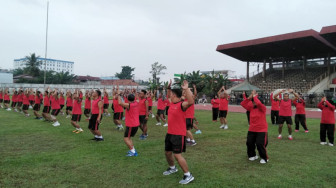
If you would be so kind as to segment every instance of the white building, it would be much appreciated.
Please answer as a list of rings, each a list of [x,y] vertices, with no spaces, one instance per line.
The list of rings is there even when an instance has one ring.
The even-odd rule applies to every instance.
[[[227,76],[229,78],[233,78],[235,75],[235,71],[227,70],[214,70],[215,75],[216,74],[219,74],[225,76]],[[200,73],[205,74],[207,75],[212,73],[214,71],[200,71]]]
[[[70,74],[74,74],[74,62],[68,61],[59,60],[53,59],[37,58],[37,60],[42,62],[39,67],[41,71],[45,69],[45,62],[46,64],[46,70],[49,71],[51,70],[57,72],[69,72]],[[22,68],[22,69],[26,67],[26,58],[22,58],[20,59],[14,59],[14,69]]]

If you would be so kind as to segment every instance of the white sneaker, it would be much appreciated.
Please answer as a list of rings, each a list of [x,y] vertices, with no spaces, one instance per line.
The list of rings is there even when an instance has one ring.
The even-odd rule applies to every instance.
[[[223,129],[225,126],[223,125],[222,124],[219,128]]]
[[[327,144],[330,146],[334,146],[334,144],[330,143]]]
[[[169,125],[166,123],[162,126],[167,127]]]
[[[70,115],[67,115],[66,118],[70,118]]]
[[[228,129],[228,125],[225,125],[224,128],[226,131]]]
[[[270,160],[267,160],[267,162],[263,159],[261,159],[260,162],[261,164],[265,164]]]
[[[152,114],[152,118],[156,117],[154,116],[156,115]]]
[[[8,108],[7,111],[11,111],[11,108]]]
[[[281,134],[276,138],[281,139],[282,139],[282,135]]]
[[[321,145],[327,145],[327,142],[320,142]]]
[[[51,124],[56,127],[56,126],[60,126],[60,123],[58,122],[54,122],[56,123]]]
[[[250,159],[248,160],[253,161],[259,158],[258,157],[257,155],[253,157],[248,158]]]
[[[157,123],[155,124],[157,125],[161,125],[161,122]]]

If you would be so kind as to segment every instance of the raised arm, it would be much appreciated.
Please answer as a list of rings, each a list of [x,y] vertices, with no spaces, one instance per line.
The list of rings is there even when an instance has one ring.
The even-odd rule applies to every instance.
[[[186,95],[186,97],[187,101],[184,101],[182,104],[182,106],[183,110],[187,110],[190,106],[194,104],[193,94],[192,93],[188,87],[188,83],[185,79],[183,82],[182,88]]]

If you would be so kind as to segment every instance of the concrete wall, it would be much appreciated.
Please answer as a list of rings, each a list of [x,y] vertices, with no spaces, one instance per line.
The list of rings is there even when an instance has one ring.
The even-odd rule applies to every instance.
[[[321,93],[325,91],[323,90],[329,90],[330,87],[329,87],[332,81],[332,79],[336,77],[336,72],[332,74],[328,77],[327,77],[324,79],[318,84],[308,91],[308,93]]]
[[[51,89],[58,88],[59,90],[62,89],[63,91],[70,90],[79,89],[83,92],[85,92],[85,90],[97,89],[101,89],[102,91],[105,87],[107,91],[107,92],[112,93],[113,87],[114,86],[100,85],[71,85],[53,84],[46,84],[46,88],[48,87]],[[40,91],[44,91],[44,85],[42,84],[30,84],[16,83],[8,84],[4,83],[0,83],[0,88],[9,88],[9,92],[10,90],[11,94],[13,89],[24,88],[31,88],[34,90],[38,89]],[[126,88],[130,89],[137,88],[136,86],[130,86],[124,85],[126,86],[120,86],[118,87],[122,90]],[[145,86],[139,86],[137,90],[146,89],[148,88]]]

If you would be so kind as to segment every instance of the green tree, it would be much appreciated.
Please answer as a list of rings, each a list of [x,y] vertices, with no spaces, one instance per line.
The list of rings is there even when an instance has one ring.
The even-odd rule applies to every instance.
[[[24,74],[24,70],[20,68],[16,69],[14,69],[13,72],[13,76],[16,76]]]
[[[75,75],[71,74],[68,73],[70,72],[65,72],[61,71],[63,72],[58,72],[54,74],[54,79],[57,83],[55,84],[68,84],[73,83],[73,81],[76,77]]]
[[[155,83],[155,84],[159,81],[158,78],[159,80],[158,76],[161,75],[165,74],[164,71],[165,69],[166,71],[167,67],[163,65],[158,63],[159,62],[156,62],[151,65],[151,69],[150,73],[152,74],[153,83]]]
[[[122,66],[122,71],[119,73],[117,73],[114,75],[120,79],[133,79],[131,78],[135,75],[131,73],[136,69],[129,66]]]
[[[24,73],[28,74],[34,77],[40,76],[39,75],[40,73],[39,66],[42,62],[38,60],[39,56],[36,56],[34,52],[33,54],[29,54],[31,55],[29,56],[24,57],[26,58],[25,62],[26,66],[24,69]]]

